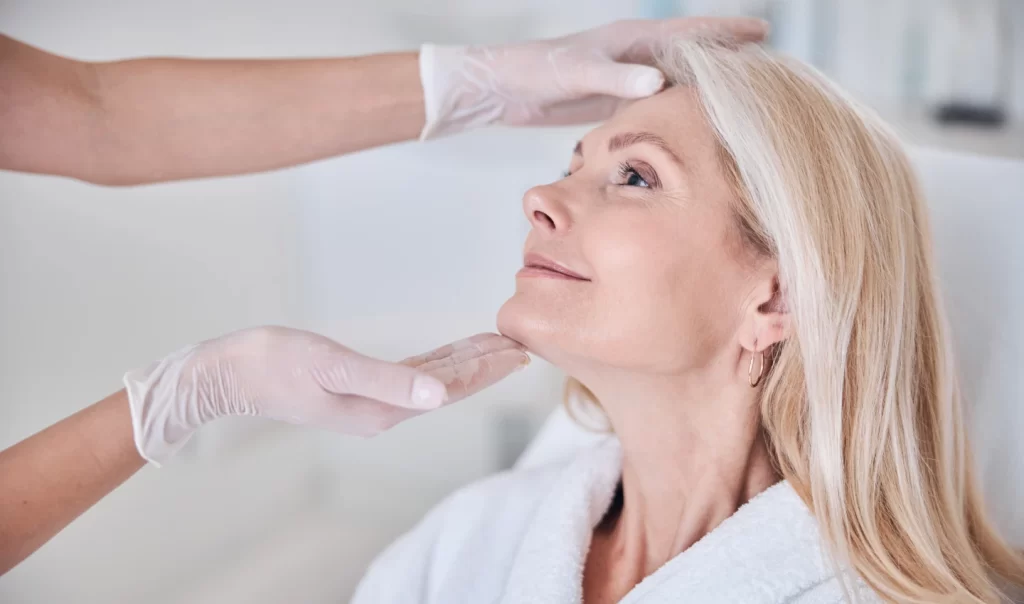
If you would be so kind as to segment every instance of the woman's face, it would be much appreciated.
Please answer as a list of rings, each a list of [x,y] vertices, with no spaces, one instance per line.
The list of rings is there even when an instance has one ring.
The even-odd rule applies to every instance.
[[[602,366],[657,373],[681,373],[708,366],[721,354],[739,354],[743,328],[752,304],[763,303],[763,261],[745,248],[733,210],[736,200],[717,158],[715,139],[690,88],[676,87],[635,103],[584,137],[574,152],[566,176],[557,182],[532,188],[524,195],[523,206],[532,228],[525,245],[524,269],[516,275],[516,293],[503,305],[498,316],[498,330],[571,373]]]

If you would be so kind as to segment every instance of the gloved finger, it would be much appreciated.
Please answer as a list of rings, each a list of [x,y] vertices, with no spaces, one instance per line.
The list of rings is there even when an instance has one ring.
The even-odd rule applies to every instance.
[[[477,356],[501,350],[514,349],[523,349],[520,344],[504,336],[492,333],[481,333],[443,346],[423,354],[408,358],[400,362],[403,365],[415,368],[428,363],[449,357],[457,353],[463,358],[467,358],[466,351]]]
[[[489,387],[529,363],[529,357],[514,341],[501,337],[514,343],[516,347],[508,348],[506,343],[494,338],[475,337],[460,342],[474,340],[488,344],[492,348],[507,346],[491,350],[481,355],[466,347],[419,366],[421,371],[445,384],[448,394],[446,404],[458,401]],[[426,408],[415,408],[382,404],[381,400],[352,394],[343,394],[336,397],[337,406],[332,406],[332,413],[326,418],[318,418],[318,423],[321,427],[343,433],[367,437],[376,435],[406,420],[431,410]],[[479,334],[486,337],[495,334]]]
[[[446,390],[444,384],[435,378],[406,365],[378,360],[350,351],[346,351],[342,354],[336,354],[318,362],[312,373],[320,386],[326,391],[336,394],[350,394],[371,399],[391,405],[412,409],[428,410],[440,406],[446,400]]]
[[[556,126],[602,122],[613,116],[620,109],[632,103],[635,99],[626,99],[605,95],[596,95],[578,99],[559,102],[545,108],[543,115],[533,117],[528,124],[535,126]]]
[[[591,60],[581,64],[573,72],[573,78],[567,83],[569,88],[582,95],[602,94],[624,98],[642,98],[650,95],[665,87],[665,75],[657,69],[640,64],[619,62],[608,60]]]
[[[419,366],[419,370],[434,377],[445,384],[448,394],[447,403],[455,402],[472,395],[498,382],[517,370],[526,366],[530,361],[529,356],[520,349],[506,349],[487,353],[483,355],[460,359],[454,355]]]
[[[665,83],[665,76],[656,68],[643,65],[621,63],[605,60],[584,62],[573,70],[573,79],[567,85],[581,95],[605,95],[628,99],[635,99],[649,96],[661,90]]]
[[[473,345],[455,349],[449,354],[416,366],[419,371],[426,372],[435,372],[442,368],[449,367],[470,367],[470,362],[484,360],[490,356],[502,352],[512,351],[519,354],[524,363],[528,361],[528,357],[522,348],[517,344],[513,346],[491,346],[485,349],[478,345]]]
[[[337,395],[331,406],[331,412],[325,417],[319,418],[317,422],[318,427],[341,433],[357,436],[372,437],[385,431],[406,420],[427,412],[427,410],[418,410],[383,404],[379,400],[353,395]]]
[[[618,60],[630,63],[652,64],[656,54],[676,37],[710,36],[723,37],[739,43],[763,41],[769,32],[769,24],[761,19],[742,17],[729,18],[711,17],[688,17],[684,18],[648,20],[625,20],[608,25],[599,35],[611,43],[606,49]]]

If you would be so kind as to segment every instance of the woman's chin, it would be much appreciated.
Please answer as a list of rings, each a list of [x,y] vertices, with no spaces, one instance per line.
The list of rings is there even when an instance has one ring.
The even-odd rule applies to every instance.
[[[496,325],[499,333],[520,343],[531,349],[530,341],[530,331],[527,326],[529,322],[525,316],[518,300],[513,296],[502,305],[497,314]]]
[[[529,352],[553,363],[560,357],[558,341],[561,339],[557,330],[553,328],[556,322],[545,313],[541,313],[532,305],[526,303],[526,301],[513,296],[498,311],[496,322],[499,333],[520,343],[526,347]]]

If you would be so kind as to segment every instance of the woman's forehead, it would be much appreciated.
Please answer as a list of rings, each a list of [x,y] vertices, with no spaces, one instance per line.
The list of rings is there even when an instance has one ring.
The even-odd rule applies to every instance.
[[[666,141],[675,153],[681,157],[701,155],[700,149],[714,150],[714,135],[706,120],[697,96],[692,88],[678,86],[669,88],[653,96],[633,102],[619,111],[609,120],[589,133],[585,138],[592,144],[599,144],[625,132],[654,134]]]

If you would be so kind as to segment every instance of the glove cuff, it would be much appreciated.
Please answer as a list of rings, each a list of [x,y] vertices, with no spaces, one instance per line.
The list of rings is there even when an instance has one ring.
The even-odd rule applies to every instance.
[[[148,462],[158,467],[183,447],[198,426],[198,414],[188,412],[196,407],[194,403],[195,388],[186,388],[185,393],[179,393],[180,377],[196,346],[188,346],[152,364],[148,368],[131,371],[124,375],[123,381],[128,398],[132,421],[134,441],[140,455]]]
[[[419,57],[420,76],[424,94],[425,123],[419,139],[423,141],[498,122],[504,111],[504,102],[494,90],[494,74],[488,63],[486,50],[462,46],[447,46],[426,44],[421,47]]]

